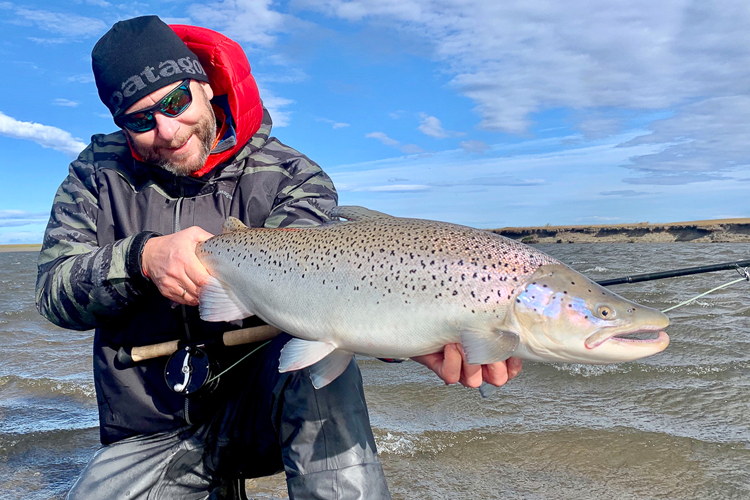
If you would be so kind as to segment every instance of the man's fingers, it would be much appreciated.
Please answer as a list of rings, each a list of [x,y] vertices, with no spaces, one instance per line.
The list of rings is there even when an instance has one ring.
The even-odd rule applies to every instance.
[[[463,361],[463,357],[461,352],[456,344],[447,344],[444,349],[444,359],[442,369],[439,374],[446,384],[454,384],[460,381]]]
[[[515,378],[519,374],[522,369],[522,360],[516,357],[512,357],[507,360],[507,364],[508,380]]]
[[[470,364],[463,360],[461,380],[460,383],[466,387],[478,388],[481,384],[483,380],[483,374],[482,365],[476,365]]]
[[[507,365],[506,361],[505,361],[484,365],[483,366],[483,376],[485,381],[490,384],[497,386],[503,386],[509,379]]]
[[[188,292],[197,297],[201,287],[205,285],[210,277],[210,275],[200,261],[195,256],[186,263],[184,270],[187,280],[187,285]]]

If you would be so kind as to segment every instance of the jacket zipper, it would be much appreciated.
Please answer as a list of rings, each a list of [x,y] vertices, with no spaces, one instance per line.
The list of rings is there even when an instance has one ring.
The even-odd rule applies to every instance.
[[[184,197],[184,187],[178,180],[180,191],[180,195],[175,205],[175,209],[173,227],[173,233],[178,233],[181,229],[181,223],[180,218],[181,208]],[[181,308],[184,328],[187,340],[190,341],[190,331],[188,323],[186,306],[182,303]],[[185,396],[184,407],[184,417],[187,424],[192,425],[189,415],[189,399]]]

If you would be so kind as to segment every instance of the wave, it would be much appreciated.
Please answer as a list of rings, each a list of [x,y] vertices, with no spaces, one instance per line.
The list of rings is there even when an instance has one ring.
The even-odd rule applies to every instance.
[[[645,374],[664,373],[680,375],[700,376],[714,374],[719,374],[736,370],[750,370],[750,360],[742,360],[724,363],[700,365],[692,364],[668,366],[632,363],[613,365],[557,364],[544,365],[553,368],[558,371],[574,376],[578,376],[586,378],[603,376],[613,374]]]
[[[77,397],[82,397],[87,399],[91,399],[95,398],[95,391],[93,383],[89,380],[65,380],[49,378],[28,378],[15,375],[0,376],[0,394],[4,393],[9,390],[18,390],[32,393],[35,395],[59,395]]]

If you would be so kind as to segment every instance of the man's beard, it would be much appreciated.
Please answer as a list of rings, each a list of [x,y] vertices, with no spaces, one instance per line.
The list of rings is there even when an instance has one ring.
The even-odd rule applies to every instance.
[[[201,88],[199,92],[207,111],[198,122],[190,128],[189,133],[186,137],[174,138],[170,143],[157,145],[146,148],[140,148],[131,143],[136,151],[146,163],[158,166],[177,176],[187,176],[203,168],[210,153],[216,137],[216,119],[210,102]],[[198,156],[192,156],[183,160],[172,160],[162,157],[161,149],[178,147],[184,144],[193,134],[198,141],[200,149]]]

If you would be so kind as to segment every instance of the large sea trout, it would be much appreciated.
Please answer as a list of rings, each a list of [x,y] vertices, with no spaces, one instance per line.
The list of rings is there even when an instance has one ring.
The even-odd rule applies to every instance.
[[[354,354],[386,358],[406,358],[440,351],[448,343],[461,342],[469,364],[488,364],[514,356],[536,361],[578,363],[608,363],[630,361],[663,351],[670,341],[662,329],[668,325],[667,316],[656,310],[636,304],[607,290],[549,256],[529,246],[483,230],[436,221],[394,217],[360,207],[339,206],[330,215],[347,221],[299,229],[248,228],[232,217],[225,224],[223,233],[200,244],[196,253],[212,277],[199,296],[201,318],[210,321],[231,321],[254,315],[296,337],[282,349],[279,371],[284,372],[309,367],[315,388],[326,386],[345,369]]]

